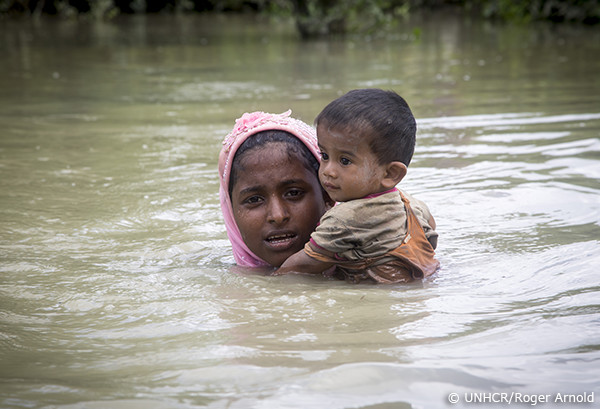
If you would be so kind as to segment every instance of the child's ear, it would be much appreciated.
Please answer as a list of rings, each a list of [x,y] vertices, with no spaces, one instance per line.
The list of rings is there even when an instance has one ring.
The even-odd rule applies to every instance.
[[[403,163],[398,161],[394,161],[387,165],[385,175],[382,184],[386,189],[392,189],[406,176],[407,172],[407,166]]]

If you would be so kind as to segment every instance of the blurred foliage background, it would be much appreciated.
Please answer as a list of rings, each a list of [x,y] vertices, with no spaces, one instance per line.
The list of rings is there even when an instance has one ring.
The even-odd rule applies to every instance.
[[[600,20],[600,0],[0,0],[0,18],[21,18],[25,17],[56,16],[66,18],[94,18],[109,19],[122,14],[151,13],[190,13],[207,12],[230,13],[259,13],[273,16],[293,18],[299,33],[304,38],[353,32],[363,32],[377,30],[387,25],[392,25],[410,13],[457,9],[489,19],[499,19],[514,23],[526,23],[539,20],[588,24],[598,24]]]

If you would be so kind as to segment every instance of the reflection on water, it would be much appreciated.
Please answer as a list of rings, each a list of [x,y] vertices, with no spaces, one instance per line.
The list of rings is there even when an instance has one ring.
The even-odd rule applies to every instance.
[[[560,26],[497,26],[447,17],[441,21],[416,17],[385,38],[298,42],[290,25],[232,17],[181,17],[129,18],[109,23],[5,21],[1,26],[0,129],[0,406],[58,408],[412,408],[446,408],[448,393],[458,393],[464,407],[465,394],[480,392],[518,392],[524,394],[592,394],[600,400],[600,315],[597,267],[600,263],[600,86],[599,33],[591,28]],[[365,86],[393,88],[407,98],[419,121],[418,149],[403,187],[430,204],[439,226],[441,271],[431,280],[407,286],[348,285],[342,282],[303,277],[269,277],[234,268],[218,206],[216,164],[221,141],[241,112],[259,109],[279,113],[289,108],[307,122],[342,91]]]

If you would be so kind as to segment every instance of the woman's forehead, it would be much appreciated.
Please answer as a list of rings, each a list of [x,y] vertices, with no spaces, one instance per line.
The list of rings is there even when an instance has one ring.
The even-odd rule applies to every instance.
[[[246,171],[250,170],[251,167],[253,171],[270,170],[274,170],[276,169],[281,172],[286,173],[284,170],[291,171],[299,167],[304,167],[301,159],[298,155],[291,151],[287,150],[283,144],[278,144],[281,146],[274,148],[271,143],[271,149],[267,146],[255,149],[245,154],[241,159],[241,167]]]
[[[237,158],[239,161],[238,165],[242,170],[250,166],[254,166],[260,168],[272,168],[280,166],[287,167],[293,163],[303,164],[304,161],[300,152],[295,147],[284,142],[269,142],[263,145],[258,146],[244,153],[241,157]]]
[[[285,144],[279,144],[281,147],[267,146],[261,147],[248,152],[241,158],[240,167],[240,172],[235,187],[243,188],[242,185],[255,184],[269,184],[276,185],[292,179],[297,180],[304,180],[308,183],[312,183],[317,177],[316,173],[306,168],[301,158],[296,154],[285,149]]]

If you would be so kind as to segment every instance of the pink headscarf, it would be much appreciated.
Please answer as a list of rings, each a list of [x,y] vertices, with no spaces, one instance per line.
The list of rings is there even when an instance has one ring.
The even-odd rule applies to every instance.
[[[241,118],[237,119],[233,130],[225,137],[219,157],[219,165],[220,187],[219,191],[221,207],[224,219],[228,237],[231,243],[235,260],[238,265],[249,267],[269,266],[269,264],[254,254],[245,244],[234,218],[231,200],[229,196],[229,180],[233,159],[239,147],[250,137],[259,132],[267,130],[280,130],[288,132],[298,138],[311,152],[319,161],[320,158],[315,129],[301,121],[290,117],[291,109],[281,114],[273,114],[262,112],[244,113]]]

